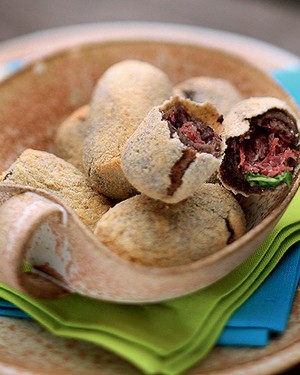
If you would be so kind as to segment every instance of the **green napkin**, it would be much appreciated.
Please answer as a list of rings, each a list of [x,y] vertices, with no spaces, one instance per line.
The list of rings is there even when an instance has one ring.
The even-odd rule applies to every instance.
[[[231,273],[207,288],[186,296],[161,303],[137,305],[114,303],[96,300],[78,295],[70,295],[63,298],[52,300],[41,300],[31,298],[0,283],[0,297],[13,303],[31,316],[56,335],[84,340],[94,343],[110,350],[131,362],[147,374],[167,374],[171,375],[180,374],[204,358],[215,345],[227,321],[232,314],[259,286],[273,269],[287,250],[295,243],[300,240],[300,217],[298,213],[298,208],[300,204],[300,191],[298,191],[279,222],[265,241],[253,255]]]

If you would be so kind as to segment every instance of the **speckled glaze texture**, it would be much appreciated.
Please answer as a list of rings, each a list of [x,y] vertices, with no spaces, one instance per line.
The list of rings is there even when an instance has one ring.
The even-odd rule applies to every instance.
[[[138,266],[125,261],[111,252],[82,225],[72,210],[46,191],[16,186],[0,186],[0,196],[5,214],[0,214],[2,237],[1,252],[14,267],[1,266],[1,280],[16,288],[40,295],[53,294],[50,280],[68,290],[99,298],[111,300],[139,302],[160,300],[188,293],[206,286],[228,273],[250,255],[260,244],[278,220],[297,189],[300,179],[296,176],[292,189],[271,197],[260,196],[258,205],[243,201],[249,231],[238,240],[217,252],[191,264],[158,269],[154,267]],[[1,113],[0,124],[2,135],[0,142],[0,153],[1,171],[5,170],[24,149],[29,147],[52,152],[54,135],[59,125],[77,108],[89,102],[95,85],[102,73],[115,62],[125,59],[139,59],[153,64],[166,73],[174,84],[190,77],[204,75],[214,76],[229,80],[245,96],[274,96],[287,101],[296,112],[297,108],[286,92],[262,71],[235,56],[216,50],[200,46],[149,41],[145,42],[124,41],[83,46],[60,53],[35,63],[4,82],[0,88]],[[31,281],[30,276],[21,274],[21,265],[26,256],[33,260],[41,276]],[[28,200],[28,217],[21,216]],[[182,61],[190,61],[186,68],[182,70]],[[36,251],[43,248],[51,248],[50,252]],[[46,282],[42,276],[44,271],[47,275]],[[45,230],[52,234],[44,237]],[[16,216],[20,226],[15,226]],[[14,246],[14,253],[8,250]],[[40,283],[39,288],[31,286]],[[51,90],[52,96],[47,95]]]
[[[0,280],[25,292],[46,297],[76,290],[81,293],[111,300],[147,301],[174,297],[173,290],[180,294],[201,288],[226,274],[248,257],[264,239],[279,219],[298,188],[300,176],[296,175],[292,190],[278,190],[276,196],[262,195],[254,201],[245,198],[242,203],[247,218],[248,232],[238,240],[213,255],[187,266],[159,270],[149,267],[136,267],[120,259],[99,243],[77,218],[73,211],[52,195],[42,190],[26,188],[22,186],[0,186],[1,255],[7,260],[0,263]],[[100,37],[100,42],[75,47],[36,62],[0,84],[0,172],[5,171],[26,148],[54,151],[53,139],[59,125],[79,107],[88,103],[95,84],[103,72],[113,64],[124,59],[138,59],[149,62],[166,72],[174,84],[195,76],[207,75],[228,80],[245,96],[273,96],[287,101],[296,113],[298,108],[282,89],[268,75],[246,62],[224,52],[199,45],[195,37],[191,43],[175,42],[175,28],[170,37],[146,41],[115,39],[111,43]],[[1,343],[0,348],[0,373],[22,375],[67,375],[72,374],[135,375],[140,373],[128,363],[98,347],[89,344],[52,335],[34,322],[5,318],[0,318]],[[188,375],[233,375],[244,374],[259,375],[276,373],[287,368],[298,361],[300,320],[300,304],[298,291],[287,331],[282,337],[273,339],[266,349],[217,348],[200,364],[188,371]],[[32,277],[21,272],[21,264],[26,258],[34,262],[39,272]]]

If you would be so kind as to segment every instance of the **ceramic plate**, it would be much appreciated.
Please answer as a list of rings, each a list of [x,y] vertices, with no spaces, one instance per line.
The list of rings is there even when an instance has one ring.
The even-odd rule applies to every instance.
[[[2,78],[10,74],[17,68],[34,60],[70,46],[74,46],[85,43],[95,42],[100,39],[111,40],[118,39],[121,29],[123,38],[141,39],[154,38],[172,41],[203,45],[220,48],[238,54],[267,71],[274,69],[288,68],[300,63],[299,58],[274,46],[249,38],[229,33],[189,26],[143,23],[109,23],[107,24],[93,24],[50,30],[29,35],[0,44],[0,77]],[[141,374],[138,370],[129,364],[111,353],[91,344],[71,339],[65,339],[53,335],[34,322],[24,320],[0,317],[0,373],[19,375],[75,374],[96,375],[122,375]],[[282,336],[271,339],[270,345],[263,349],[243,348],[226,348],[216,347],[205,360],[186,373],[190,375],[235,374],[246,373],[250,375],[272,374],[290,368],[300,360],[300,304],[300,290],[298,289],[292,312],[286,332]]]

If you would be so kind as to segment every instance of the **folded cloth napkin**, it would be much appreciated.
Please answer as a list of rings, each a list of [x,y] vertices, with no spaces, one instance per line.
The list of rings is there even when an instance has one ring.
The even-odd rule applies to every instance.
[[[261,285],[245,303],[232,315],[218,340],[218,344],[229,346],[235,345],[242,346],[267,346],[271,334],[277,334],[281,333],[285,330],[300,276],[300,243],[298,243],[290,248],[273,271]]]
[[[300,92],[299,88],[300,82],[300,65],[298,64],[299,65],[295,65],[282,69],[278,69],[271,72],[271,74],[276,81],[281,85],[282,85],[287,92],[293,97],[299,106],[300,106]]]
[[[217,343],[219,345],[231,346],[235,345],[242,346],[266,346],[272,333],[280,334],[285,330],[294,297],[300,277],[300,242],[290,248],[283,258],[267,278],[242,306],[239,307],[227,323]],[[13,304],[0,298],[0,315],[10,317],[31,319],[31,317]]]
[[[215,345],[229,318],[249,297],[262,283],[272,271],[289,248],[300,240],[300,218],[298,213],[300,202],[300,189],[278,223],[259,249],[237,268],[220,280],[204,289],[189,295],[160,303],[140,305],[120,304],[94,300],[89,298],[77,295],[70,295],[60,299],[50,300],[33,299],[4,285],[0,285],[0,297],[16,305],[54,333],[58,335],[86,340],[102,346],[129,360],[147,374],[177,374],[181,373],[205,357]]]
[[[10,60],[7,64],[4,64],[0,65],[0,80],[4,79],[5,78],[9,75],[14,73],[24,66],[25,62],[24,63],[23,59],[12,59],[14,60]]]
[[[17,318],[25,318],[27,319],[31,317],[13,304],[7,301],[0,298],[0,316],[3,316]]]

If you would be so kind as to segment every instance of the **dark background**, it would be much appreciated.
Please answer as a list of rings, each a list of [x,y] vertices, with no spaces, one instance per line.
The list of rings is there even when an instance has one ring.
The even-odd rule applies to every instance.
[[[39,30],[74,24],[94,22],[127,20],[142,21],[154,21],[189,24],[229,31],[260,39],[285,49],[300,56],[300,0],[155,0],[26,0],[0,0],[0,41],[8,39]]]

